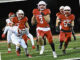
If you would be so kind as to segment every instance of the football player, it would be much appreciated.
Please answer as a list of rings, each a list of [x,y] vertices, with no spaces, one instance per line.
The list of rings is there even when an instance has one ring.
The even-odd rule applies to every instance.
[[[11,31],[12,32],[11,37],[12,42],[15,46],[16,44],[16,50],[17,56],[20,56],[20,49],[19,51],[20,47],[21,45],[24,49],[26,56],[30,58],[32,57],[28,52],[26,43],[25,42],[22,37],[25,33],[25,30],[27,29],[23,28],[23,29],[18,26],[15,26],[13,25],[14,23],[11,24],[12,27],[10,27],[6,28],[6,31]]]
[[[42,41],[43,41],[43,36],[45,35],[48,40],[49,43],[53,51],[53,57],[56,58],[57,58],[57,54],[56,54],[54,45],[52,36],[49,24],[50,20],[50,10],[46,8],[47,4],[43,1],[41,1],[36,5],[39,7],[33,10],[33,14],[32,21],[31,20],[32,25],[36,23],[35,22],[37,23],[37,30],[36,28],[37,32],[38,41],[41,46],[40,54],[43,54],[44,50],[44,45]]]
[[[25,34],[23,35],[23,38],[27,44],[27,36],[29,37],[31,41],[33,50],[36,47],[34,46],[34,40],[33,40],[33,37],[32,34],[29,33],[29,29],[30,29],[29,24],[28,24],[28,18],[26,16],[24,16],[24,11],[23,10],[19,10],[16,12],[16,15],[18,16],[13,18],[13,20],[12,20],[15,25],[18,25],[20,29],[21,28],[21,29],[26,28],[25,32],[26,31]],[[28,35],[26,36],[26,35]]]
[[[12,32],[8,30],[7,32],[6,29],[7,28],[11,27],[12,23],[12,18],[16,16],[15,15],[13,12],[10,12],[8,15],[8,17],[10,18],[6,19],[6,25],[4,29],[4,31],[2,35],[2,38],[4,38],[6,33],[7,33],[7,37],[8,49],[8,53],[11,53],[11,36]]]
[[[59,11],[60,12],[56,13],[57,18],[56,19],[56,32],[59,32],[60,30],[60,21],[58,16],[61,14],[64,14],[64,6],[60,6]]]
[[[64,14],[61,14],[58,16],[61,23],[60,24],[60,49],[62,49],[63,42],[64,42],[64,46],[63,50],[62,50],[65,55],[66,53],[66,49],[69,43],[69,41],[71,41],[72,27],[73,25],[74,27],[74,21],[75,17],[74,14],[71,14],[71,8],[69,6],[65,6],[64,9]]]

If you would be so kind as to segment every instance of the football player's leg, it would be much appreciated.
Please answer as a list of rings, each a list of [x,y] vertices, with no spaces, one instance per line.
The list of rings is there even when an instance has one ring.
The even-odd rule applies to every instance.
[[[7,34],[7,38],[8,48],[8,53],[11,53],[11,32],[9,30]]]
[[[27,35],[25,33],[22,37],[24,40],[27,46]]]
[[[59,49],[62,49],[63,41],[64,43],[65,33],[61,31],[60,32],[60,36],[59,34],[60,42]]]
[[[29,38],[30,38],[32,45],[33,50],[35,48],[34,43],[33,35],[29,33],[29,31],[26,27],[26,33]]]
[[[20,45],[19,40],[20,42],[19,38],[17,38],[13,33],[11,36],[12,43],[15,45],[16,45],[16,51],[18,57],[20,54]]]
[[[22,38],[21,41],[20,45],[21,43],[21,45],[24,49],[26,56],[30,58],[32,57],[28,52],[27,45],[26,45],[24,40]]]
[[[64,46],[63,53],[66,54],[66,49],[69,43],[70,40],[71,42],[71,34],[73,33],[70,32],[68,33],[66,33],[65,43]]]
[[[37,49],[35,50],[39,51],[39,46],[38,37],[36,40],[37,45]]]
[[[40,30],[38,30],[38,41],[41,46],[40,54],[43,54],[44,50],[44,46],[43,41],[44,32]]]
[[[75,33],[72,27],[72,34],[74,38],[75,41],[76,39]]]
[[[48,31],[46,34],[48,41],[53,51],[53,57],[56,58],[57,58],[57,55],[55,51],[55,46],[54,45],[52,36],[51,31]]]
[[[45,46],[46,44],[46,36],[43,37],[44,43]]]

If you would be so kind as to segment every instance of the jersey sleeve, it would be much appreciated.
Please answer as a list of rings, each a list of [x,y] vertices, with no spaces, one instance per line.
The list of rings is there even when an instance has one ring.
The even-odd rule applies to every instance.
[[[56,13],[57,18],[60,14],[59,11],[58,13]]]
[[[73,13],[70,17],[71,20],[75,20],[75,15]]]
[[[26,21],[28,21],[28,18],[26,17],[23,19]]]
[[[33,13],[32,11],[33,15],[37,15],[36,14],[37,9],[33,9]]]
[[[61,19],[64,17],[61,15],[59,15],[58,18]]]
[[[46,10],[42,11],[44,14],[45,15],[51,14],[51,13],[50,9],[44,9]]]
[[[48,9],[46,10],[47,14],[51,14],[51,13],[50,9]]]

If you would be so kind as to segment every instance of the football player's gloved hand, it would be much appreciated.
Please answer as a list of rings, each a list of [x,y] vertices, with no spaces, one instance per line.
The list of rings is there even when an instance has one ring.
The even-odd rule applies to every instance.
[[[59,26],[56,26],[56,32],[60,33],[58,32],[60,32]]]
[[[33,44],[32,49],[35,49],[35,46]]]
[[[68,22],[67,26],[71,27],[73,26],[69,23]]]
[[[2,34],[2,38],[5,38],[5,34]]]
[[[45,15],[42,11],[41,14],[43,17]]]

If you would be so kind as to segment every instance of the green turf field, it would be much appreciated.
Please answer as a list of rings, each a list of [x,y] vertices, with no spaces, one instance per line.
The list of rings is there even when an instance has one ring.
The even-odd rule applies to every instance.
[[[67,54],[65,55],[62,54],[62,50],[58,49],[58,46],[59,46],[59,40],[55,38],[54,40],[55,46],[56,47],[56,52],[58,56],[58,58],[54,59],[52,55],[52,51],[50,45],[47,43],[47,45],[45,46],[45,51],[44,51],[44,54],[42,55],[39,54],[39,51],[36,51],[36,49],[32,50],[30,41],[28,41],[28,50],[29,50],[29,52],[32,55],[32,58],[29,58],[25,56],[25,54],[24,54],[24,50],[21,48],[22,51],[21,51],[21,56],[17,56],[15,51],[15,46],[12,44],[12,53],[9,54],[7,53],[7,43],[0,43],[0,52],[1,52],[1,58],[2,60],[63,60],[63,59],[68,59],[68,58],[79,58],[80,57],[80,36],[77,36],[77,40],[75,41],[73,40],[73,38],[72,38],[72,41],[69,44],[68,48],[67,48]],[[35,45],[37,45],[35,44]],[[36,43],[36,42],[35,42]]]

